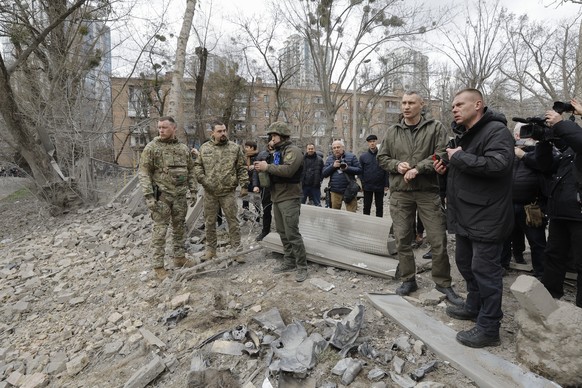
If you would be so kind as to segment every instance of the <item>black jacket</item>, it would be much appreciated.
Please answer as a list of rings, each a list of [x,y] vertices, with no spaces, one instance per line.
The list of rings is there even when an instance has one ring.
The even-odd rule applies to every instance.
[[[385,187],[389,187],[388,179],[389,175],[387,171],[383,169],[379,166],[376,157],[379,151],[373,152],[368,149],[367,151],[361,154],[359,159],[362,170],[360,177],[364,191],[383,191]]]
[[[301,178],[302,186],[313,187],[320,187],[322,179],[323,179],[322,175],[323,165],[324,167],[323,159],[315,153],[312,155],[305,154],[304,159],[304,164],[302,176]]]
[[[514,215],[512,200],[512,171],[514,155],[514,139],[506,125],[507,121],[504,116],[486,108],[483,116],[469,131],[462,127],[455,128],[455,132],[459,133],[450,146],[455,149],[458,145],[463,149],[455,153],[448,164],[447,189],[446,193],[447,203],[447,225],[450,232],[478,241],[489,242],[502,242],[512,232]]]
[[[348,166],[345,171],[334,168],[333,164],[336,159],[333,153],[327,158],[323,171],[323,177],[330,177],[329,185],[331,192],[339,193],[343,194],[348,184],[348,179],[345,174],[349,174],[354,180],[357,175],[361,174],[361,168],[358,159],[353,153],[345,152],[339,159],[343,160]]]
[[[542,193],[543,178],[541,172],[537,170],[537,165],[534,152],[531,150],[526,152],[522,159],[515,157],[514,159],[513,172],[513,190],[512,195],[513,199],[513,203],[520,204],[528,204],[536,201],[540,204],[545,203]]]
[[[558,219],[582,221],[582,207],[580,201],[582,194],[580,189],[582,174],[582,129],[572,121],[564,120],[553,126],[554,134],[561,139],[553,142],[562,150],[557,153],[550,142],[539,142],[535,149],[536,160],[539,167],[544,172],[547,179],[546,192],[548,199],[547,214],[550,219]]]

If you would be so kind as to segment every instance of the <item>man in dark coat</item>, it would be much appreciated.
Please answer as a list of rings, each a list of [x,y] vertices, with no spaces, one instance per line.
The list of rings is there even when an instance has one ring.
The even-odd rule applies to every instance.
[[[478,348],[500,345],[499,328],[503,314],[501,308],[503,290],[501,256],[504,241],[510,234],[513,228],[512,183],[512,170],[514,155],[514,139],[506,125],[505,117],[486,108],[481,92],[475,89],[464,89],[456,94],[452,104],[452,111],[456,125],[455,131],[458,135],[451,141],[446,149],[448,162],[437,160],[433,163],[438,173],[443,174],[447,171],[447,224],[449,232],[456,235],[455,259],[459,270],[467,284],[468,295],[464,306],[448,306],[445,313],[455,319],[476,320],[476,326],[469,330],[457,332],[456,340],[467,346]]]
[[[546,141],[540,141],[536,147],[536,159],[540,168],[551,174],[547,195],[548,199],[547,213],[550,221],[542,282],[554,298],[560,298],[564,295],[563,286],[567,267],[572,255],[574,259],[577,272],[577,287],[576,306],[582,307],[582,155],[582,128],[574,122],[569,120],[562,120],[562,116],[554,111],[547,111],[546,116],[546,123],[552,127],[552,132],[559,139],[552,142],[561,151],[556,154],[552,154],[552,144]],[[582,116],[582,105],[573,99],[571,102],[575,109],[574,113]]]
[[[321,192],[322,172],[324,164],[322,158],[315,152],[315,145],[310,143],[306,147],[306,153],[304,157],[304,165],[301,179],[302,187],[302,198],[301,203],[305,204],[308,198],[310,198],[314,206],[321,206]]]
[[[361,179],[364,196],[363,214],[370,216],[372,201],[375,200],[376,214],[377,217],[383,217],[383,200],[384,194],[388,189],[389,185],[388,180],[389,173],[379,166],[376,157],[378,153],[377,143],[378,137],[372,134],[366,138],[369,147],[367,151],[361,154],[359,159],[362,170]]]

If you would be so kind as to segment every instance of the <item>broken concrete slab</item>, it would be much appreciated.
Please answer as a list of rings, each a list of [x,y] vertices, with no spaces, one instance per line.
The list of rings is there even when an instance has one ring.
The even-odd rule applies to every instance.
[[[148,346],[155,346],[161,349],[165,349],[166,348],[166,344],[157,337],[150,331],[145,328],[140,328],[139,331],[141,335],[142,335]]]
[[[324,291],[331,291],[331,290],[336,287],[331,283],[330,283],[323,279],[319,278],[311,278],[309,283],[320,289]]]
[[[520,306],[524,309],[531,315],[533,319],[537,319],[546,320],[552,312],[558,309],[558,305],[549,292],[539,280],[532,276],[520,275],[511,286],[510,289],[512,293],[516,298],[520,304]]]
[[[555,381],[562,386],[578,386],[582,380],[582,359],[580,355],[580,344],[582,340],[582,309],[574,307],[571,303],[556,301],[559,307],[550,314],[545,320],[535,319],[524,309],[518,310],[514,317],[519,329],[516,336],[517,359],[531,369]]]
[[[442,359],[446,360],[481,387],[489,388],[508,387],[549,387],[558,388],[559,385],[509,362],[483,349],[474,349],[465,347],[456,341],[456,332],[451,328],[429,316],[421,310],[415,307],[398,295],[380,294],[367,294],[370,302],[384,314],[426,344],[428,348]]]
[[[229,355],[242,355],[245,348],[244,344],[239,342],[226,340],[215,340],[212,344],[210,351],[214,353],[224,354]]]
[[[315,240],[304,235],[303,239],[308,260],[315,263],[327,266],[331,266],[372,276],[387,278],[394,278],[398,264],[398,260],[392,258],[365,253],[351,250],[331,244],[327,244],[318,240]],[[276,252],[283,253],[283,247],[278,233],[270,233],[260,242],[261,246]]]
[[[135,372],[125,384],[123,388],[144,388],[160,374],[165,370],[165,365],[162,360],[158,355],[154,355],[152,360],[148,363]]]

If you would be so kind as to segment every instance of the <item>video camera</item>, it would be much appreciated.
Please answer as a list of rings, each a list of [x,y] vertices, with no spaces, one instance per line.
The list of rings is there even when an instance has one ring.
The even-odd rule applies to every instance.
[[[527,139],[529,138],[540,141],[549,141],[558,138],[553,134],[553,129],[546,124],[546,121],[544,115],[525,118],[513,117],[513,121],[526,124],[521,127],[519,136],[523,139]],[[555,101],[552,107],[553,110],[560,114],[567,112],[573,113],[575,109],[572,104],[559,101]],[[569,118],[573,121],[573,115]]]

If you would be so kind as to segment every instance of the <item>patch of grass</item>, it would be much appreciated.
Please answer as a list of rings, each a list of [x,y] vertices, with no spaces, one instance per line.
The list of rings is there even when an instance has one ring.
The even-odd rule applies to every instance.
[[[341,359],[339,352],[329,345],[324,351],[317,355],[317,359],[318,363],[322,363],[323,364],[328,363],[334,365]]]
[[[18,190],[9,195],[3,199],[2,198],[2,202],[14,202],[25,199],[33,196],[32,192],[27,188],[22,188]]]

